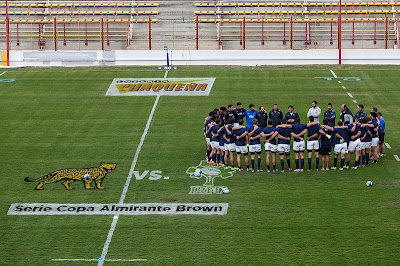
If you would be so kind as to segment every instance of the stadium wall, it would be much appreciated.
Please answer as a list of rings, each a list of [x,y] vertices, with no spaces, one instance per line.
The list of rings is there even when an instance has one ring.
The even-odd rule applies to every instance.
[[[338,64],[338,50],[327,50],[319,49],[317,50],[254,50],[233,51],[225,50],[221,51],[215,50],[177,50],[169,51],[169,55],[172,65],[178,66],[201,65],[297,65],[324,64]],[[10,51],[10,65],[15,67],[30,66],[40,66],[44,67],[53,66],[130,66],[166,66],[166,52],[159,50],[145,51],[141,50],[133,51],[118,50],[114,51],[103,51],[99,50],[85,51]],[[342,64],[385,64],[400,65],[400,54],[397,50],[377,49],[344,49],[342,52]]]

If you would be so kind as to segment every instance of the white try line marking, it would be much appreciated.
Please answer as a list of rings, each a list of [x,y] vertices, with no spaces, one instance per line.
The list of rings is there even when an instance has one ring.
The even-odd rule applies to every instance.
[[[344,89],[346,89],[346,87],[344,86],[341,87]]]
[[[52,259],[52,261],[98,261],[98,259]],[[125,261],[132,261],[130,262],[139,261],[147,261],[147,259],[108,259],[104,261],[112,261],[116,262],[120,261],[124,262]]]
[[[355,100],[352,101],[355,103],[357,103],[357,101]]]
[[[394,158],[398,161],[400,161],[400,157],[399,159],[398,155],[394,155]]]
[[[0,74],[0,76],[1,76],[7,72],[8,71],[4,71],[4,72]]]
[[[343,83],[340,81],[338,81],[338,83]]]
[[[387,143],[385,143],[386,147],[389,149],[391,149],[391,146]]]
[[[353,98],[352,94],[348,93],[347,93],[350,98]]]
[[[333,72],[335,71],[331,70],[330,71],[334,77],[335,78],[337,78],[337,75]]]
[[[158,94],[150,114],[144,131],[141,138],[132,162],[130,170],[122,192],[120,197],[119,204],[123,204],[130,184],[136,164],[142,147],[146,136],[148,132],[151,122],[159,100],[160,96]],[[97,266],[102,266],[107,255],[108,249],[112,239],[117,223],[119,219],[119,215],[114,215],[107,237],[106,241],[104,245],[102,253]],[[168,69],[164,75],[165,79],[168,73]]]

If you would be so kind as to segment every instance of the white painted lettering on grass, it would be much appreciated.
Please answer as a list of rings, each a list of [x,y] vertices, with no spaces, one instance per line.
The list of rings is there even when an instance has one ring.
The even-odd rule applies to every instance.
[[[389,149],[391,149],[391,146],[387,143],[385,143],[386,147]]]
[[[337,75],[333,72],[335,71],[331,70],[330,71],[334,77],[335,78],[337,78]]]

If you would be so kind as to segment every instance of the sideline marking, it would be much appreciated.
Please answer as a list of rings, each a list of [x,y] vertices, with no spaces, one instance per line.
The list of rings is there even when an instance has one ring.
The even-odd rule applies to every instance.
[[[350,98],[353,98],[352,94],[348,93],[347,93]]]
[[[4,72],[0,74],[0,76],[1,76],[7,72],[8,71],[4,71]]]
[[[394,155],[395,159],[398,161],[400,161],[400,157],[399,159],[398,155]]]
[[[100,259],[52,259],[52,261],[97,261]],[[147,261],[147,259],[108,259],[105,261]]]
[[[330,71],[334,77],[335,78],[337,78],[337,75],[333,72],[335,71],[331,70]]]
[[[131,167],[120,198],[119,204],[123,204],[132,178],[134,169],[136,165],[138,158],[146,136],[148,132],[152,119],[160,97],[158,94],[157,96],[150,114],[144,131],[141,138],[132,162]],[[103,259],[98,261],[98,266],[102,266],[106,258],[109,246],[110,245],[115,228],[119,219],[119,215],[114,215],[113,220],[110,227],[106,241],[104,245],[102,253],[100,258]],[[166,70],[165,78],[167,76],[168,70]]]
[[[385,143],[386,147],[389,149],[391,149],[391,146],[387,143]]]
[[[168,70],[166,70],[164,77],[165,78],[166,78],[168,74]]]

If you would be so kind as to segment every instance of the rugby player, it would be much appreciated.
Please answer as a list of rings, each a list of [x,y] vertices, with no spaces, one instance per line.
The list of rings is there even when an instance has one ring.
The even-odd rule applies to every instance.
[[[292,170],[290,164],[290,145],[292,129],[288,128],[280,127],[278,129],[277,127],[278,136],[277,134],[278,139],[278,143],[277,150],[279,152],[280,156],[281,170],[282,168],[281,173],[285,173],[284,168],[284,159],[286,155],[286,160],[288,165],[288,169],[289,173]],[[282,124],[286,124],[288,120],[284,119],[283,118],[282,123]]]
[[[245,115],[245,111],[247,111],[242,107],[242,103],[241,102],[237,102],[237,106],[233,111],[233,112],[235,119],[234,127],[238,127],[239,125],[239,120],[243,119]]]
[[[220,118],[215,118],[215,124],[210,128],[211,136],[211,143],[212,151],[210,155],[212,162],[213,165],[217,165],[220,161],[220,157],[219,140],[219,134],[218,132],[220,128],[221,120]]]
[[[319,141],[318,143],[319,136],[319,132],[320,128],[319,123],[315,125],[307,128],[307,141],[308,161],[308,167],[309,165],[308,171],[311,171],[312,158],[312,154],[314,150],[316,160],[316,171],[320,170],[319,169]],[[310,115],[309,119],[310,123],[314,122],[315,117]]]
[[[359,167],[361,148],[362,150],[360,138],[361,134],[360,125],[355,122],[356,123],[350,124],[348,126],[348,131],[350,134],[350,141],[348,145],[348,155],[346,164],[345,168],[349,168],[349,166],[351,159],[352,154],[355,153],[355,163],[353,167],[351,168],[356,169]]]
[[[228,169],[237,170],[239,169],[234,167],[234,153],[236,149],[235,144],[235,138],[232,132],[232,131],[234,120],[233,118],[230,118],[225,126],[225,131],[226,133],[224,137],[225,141],[225,146],[224,144],[225,152],[225,165],[229,166],[228,165],[228,156],[229,154],[230,163],[230,167],[227,167]]]
[[[251,154],[251,170],[254,174],[255,170],[255,166],[254,168],[255,160],[255,153],[257,153],[257,156],[258,168],[257,172],[264,172],[261,168],[261,146],[260,139],[262,131],[262,130],[258,125],[258,121],[257,119],[253,119],[252,123],[254,124],[246,130],[248,130],[249,141],[250,140],[249,150]]]
[[[385,131],[385,121],[383,117],[381,112],[379,112],[377,113],[377,117],[379,120],[379,125],[380,123],[379,130],[379,146],[380,150],[379,157],[384,157],[385,155],[385,147],[384,143]]]
[[[277,150],[276,141],[276,137],[278,134],[275,127],[273,127],[273,121],[269,119],[268,123],[268,127],[264,128],[261,135],[264,139],[265,150],[266,154],[266,158],[267,172],[269,173],[271,169],[270,168],[270,157],[272,153],[272,158],[273,172],[277,172],[276,165],[276,154]]]
[[[248,148],[246,144],[246,139],[245,137],[247,136],[248,132],[244,126],[243,125],[244,121],[241,118],[238,122],[239,126],[233,128],[233,132],[236,138],[235,144],[237,156],[237,162],[240,173],[243,170],[241,166],[241,154],[243,154],[245,159],[246,166],[248,171],[250,170],[249,167]]]

